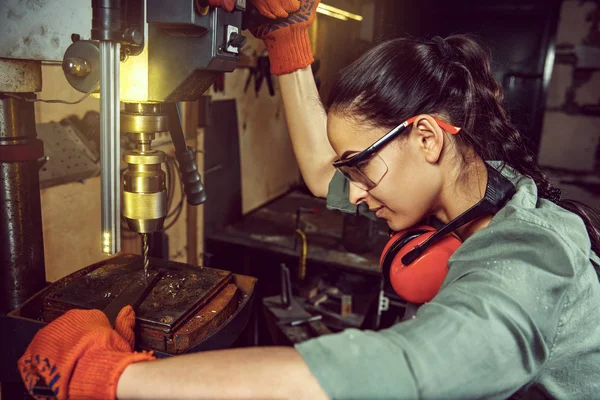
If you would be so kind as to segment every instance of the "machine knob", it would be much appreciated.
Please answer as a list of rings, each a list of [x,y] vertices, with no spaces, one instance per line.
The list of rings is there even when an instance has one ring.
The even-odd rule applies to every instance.
[[[140,46],[143,44],[144,38],[142,30],[138,28],[127,28],[123,34],[123,39],[128,42]]]
[[[247,41],[247,38],[244,36],[238,33],[234,32],[232,32],[229,39],[228,46],[229,46],[240,49]]]

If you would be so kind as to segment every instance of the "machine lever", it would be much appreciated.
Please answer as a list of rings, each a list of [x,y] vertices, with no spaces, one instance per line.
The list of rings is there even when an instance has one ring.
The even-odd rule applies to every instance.
[[[176,151],[176,155],[182,180],[188,203],[192,205],[198,205],[204,203],[207,198],[198,168],[195,159],[195,151],[186,145],[185,138],[181,125],[177,108],[175,103],[165,103],[164,107],[168,118],[169,130]]]
[[[227,47],[231,46],[236,48],[241,49],[247,41],[246,37],[240,34],[234,32],[231,35],[228,42]]]

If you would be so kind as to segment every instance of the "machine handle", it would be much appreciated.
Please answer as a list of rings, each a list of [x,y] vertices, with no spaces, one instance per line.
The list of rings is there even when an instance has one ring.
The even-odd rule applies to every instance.
[[[187,146],[185,151],[176,153],[176,157],[178,161],[180,171],[181,179],[183,183],[188,203],[192,205],[198,205],[202,204],[206,201],[207,197],[198,168],[195,161],[195,150]]]
[[[181,125],[178,111],[175,103],[164,103],[164,109],[168,117],[169,131],[175,147],[175,153],[179,166],[180,174],[186,195],[188,203],[192,205],[199,205],[205,202],[207,197],[195,159],[195,150],[185,144],[185,137]]]

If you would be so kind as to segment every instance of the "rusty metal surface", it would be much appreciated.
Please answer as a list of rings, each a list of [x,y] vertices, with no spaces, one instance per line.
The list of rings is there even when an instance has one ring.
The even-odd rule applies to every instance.
[[[156,329],[163,334],[175,330],[204,305],[231,280],[231,272],[204,267],[196,267],[185,264],[151,258],[149,269],[151,274],[160,271],[162,275],[160,280],[136,310],[137,321],[144,329]],[[59,312],[73,308],[90,309],[103,309],[120,293],[129,285],[142,268],[142,257],[129,255],[111,258],[99,267],[67,285],[49,294],[44,301],[44,318],[50,319]]]
[[[0,92],[9,93],[29,93],[41,91],[42,85],[41,62],[29,60],[12,60],[0,58]]]
[[[26,161],[24,162],[0,162],[0,313],[5,313],[21,305],[24,301],[43,288],[45,284],[45,273],[43,243],[43,236],[41,228],[41,216],[40,193],[36,161]]]
[[[238,222],[225,228],[224,230],[207,235],[207,240],[213,240],[221,243],[237,245],[251,249],[257,249],[287,256],[298,256],[300,246],[295,248],[295,232],[296,210],[301,207],[319,209],[318,214],[302,214],[300,228],[306,233],[308,246],[307,258],[308,262],[318,262],[341,268],[379,275],[379,257],[384,246],[388,239],[387,228],[384,223],[378,223],[375,233],[373,249],[369,253],[359,254],[348,251],[343,245],[342,237],[344,216],[341,212],[328,210],[324,200],[296,191],[285,195],[245,216]]]
[[[16,368],[18,358],[21,356],[37,331],[45,325],[42,317],[44,299],[55,291],[68,286],[73,282],[81,279],[91,272],[109,262],[125,264],[138,261],[141,257],[128,254],[123,254],[116,257],[83,268],[53,283],[34,295],[18,308],[10,312],[6,318],[0,318],[0,331],[4,335],[0,343],[0,381],[20,381],[20,377]],[[217,320],[213,318],[210,324],[205,324],[201,329],[194,323],[190,325],[184,325],[177,331],[170,333],[162,333],[162,337],[156,337],[156,347],[145,346],[144,349],[153,348],[156,356],[162,358],[172,355],[166,351],[167,344],[177,335],[188,335],[192,332],[185,332],[185,328],[190,327],[197,328],[194,333],[199,334],[190,342],[179,341],[178,353],[204,351],[228,348],[235,342],[247,324],[253,309],[254,290],[257,282],[256,278],[244,275],[233,274],[233,282],[237,290],[237,294],[232,299],[223,309],[225,313],[229,313],[228,308],[233,307],[233,312],[226,319],[211,326]],[[149,332],[156,334],[160,331],[143,329],[137,323],[136,328],[136,337],[141,338]],[[220,298],[229,298],[231,288],[228,284],[223,290],[224,294],[220,294],[214,297],[214,301]],[[212,309],[212,301],[195,315],[203,315],[203,311]],[[142,340],[137,339],[135,344],[139,344]],[[208,332],[201,332],[204,328]],[[136,346],[138,350],[143,348]],[[186,343],[190,346],[185,348]]]
[[[43,288],[45,284],[45,273],[38,165],[36,158],[26,161],[0,162],[0,313],[3,314],[21,305],[24,301]],[[36,139],[36,133],[34,123],[33,104],[10,98],[6,98],[0,95],[0,146],[4,149],[9,149],[14,145],[25,145]]]
[[[212,334],[217,329],[231,316],[236,309],[238,304],[238,287],[234,284],[229,284],[197,314],[191,318],[174,334],[172,344],[167,349],[168,353],[177,354],[182,352],[193,344],[201,341]]]

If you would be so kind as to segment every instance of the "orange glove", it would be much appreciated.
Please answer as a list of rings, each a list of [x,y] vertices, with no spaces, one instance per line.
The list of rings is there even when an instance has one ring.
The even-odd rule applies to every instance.
[[[289,13],[297,11],[300,5],[298,0],[261,0],[257,1],[252,1],[261,14],[269,18],[275,19],[276,18],[288,18]],[[220,7],[230,12],[234,11],[236,0],[208,0],[208,4],[213,7]]]
[[[104,313],[98,310],[71,310],[43,328],[37,333],[18,363],[19,370],[26,387],[30,393],[40,378],[44,379],[46,383],[54,392],[58,399],[114,399],[119,377],[127,366],[136,362],[156,359],[151,352],[133,352],[134,338],[135,314],[132,307],[127,306],[120,311],[113,329]]]
[[[235,5],[235,0],[209,0],[208,2],[210,6],[215,7],[220,7],[224,9],[229,12],[233,12]]]
[[[308,32],[308,28],[314,21],[319,0],[300,0],[300,7],[297,11],[290,14],[286,19],[264,24],[250,30],[255,37],[263,40],[268,50],[272,74],[286,74],[308,66],[314,61]],[[273,12],[263,11],[270,4],[277,3],[281,4],[286,3],[290,0],[251,0],[255,7],[260,10],[263,15],[269,16],[277,13]]]
[[[290,15],[288,14],[298,11],[300,7],[300,0],[250,0],[262,15],[272,19],[279,18],[286,18]]]

